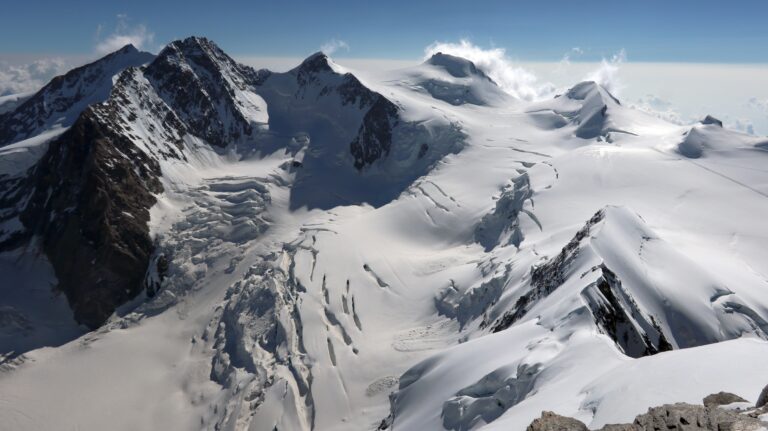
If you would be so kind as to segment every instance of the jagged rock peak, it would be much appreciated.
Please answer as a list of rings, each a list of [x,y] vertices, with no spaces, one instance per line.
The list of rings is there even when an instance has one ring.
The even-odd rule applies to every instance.
[[[710,115],[707,115],[702,121],[701,119],[701,124],[708,125],[715,125],[722,128],[724,126],[723,125],[722,121]]]
[[[607,97],[615,103],[620,105],[620,101],[609,92],[609,91],[599,84],[593,81],[584,81],[577,84],[566,92],[567,97],[574,100],[585,100],[592,97],[597,96],[601,97],[605,101]]]
[[[252,107],[249,102],[238,99],[238,95],[261,81],[260,73],[247,66],[239,64],[225,53],[212,41],[201,37],[190,37],[170,43],[146,69],[145,74],[159,95],[185,125],[189,132],[215,146],[222,147],[252,132],[251,119],[247,113]]]
[[[331,65],[332,61],[324,52],[316,52],[305,59],[294,71],[301,73],[335,72],[334,68]]]
[[[566,97],[572,100],[581,102],[581,107],[572,120],[578,125],[574,135],[583,139],[593,139],[599,137],[607,137],[610,131],[620,131],[613,128],[609,120],[608,110],[622,104],[609,91],[594,81],[586,81],[578,84],[573,87],[566,93]]]
[[[127,53],[134,53],[141,52],[131,43],[129,43],[124,46],[118,50],[110,54],[107,56],[112,55],[118,53],[126,54]]]
[[[184,51],[197,49],[201,49],[213,52],[224,52],[212,41],[204,37],[196,36],[191,36],[186,38],[173,41],[166,48],[172,47]]]
[[[442,67],[451,75],[458,78],[464,78],[477,75],[487,78],[487,76],[471,61],[464,58],[438,52],[428,59],[425,63],[435,66]]]
[[[158,60],[174,60],[180,62],[185,62],[189,59],[193,59],[196,63],[206,58],[217,63],[227,63],[234,66],[240,66],[219,47],[212,41],[203,37],[192,36],[181,40],[174,41],[167,45],[158,55]]]

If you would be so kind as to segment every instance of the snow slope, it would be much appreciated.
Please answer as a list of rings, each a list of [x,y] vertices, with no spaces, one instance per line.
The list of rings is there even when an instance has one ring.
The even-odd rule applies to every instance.
[[[326,430],[523,429],[545,409],[578,418],[593,427],[630,420],[650,406],[675,401],[697,401],[712,392],[731,391],[753,401],[768,379],[763,357],[768,354],[768,232],[768,175],[764,142],[708,123],[687,130],[625,107],[595,83],[581,83],[555,99],[533,103],[512,99],[468,61],[444,55],[412,68],[367,74],[345,69],[318,53],[285,74],[240,68],[199,40],[186,40],[159,54],[160,62],[122,73],[118,90],[125,104],[114,105],[136,148],[158,163],[162,191],[155,192],[147,229],[155,244],[147,274],[148,291],[120,307],[102,327],[64,345],[30,350],[4,362],[0,378],[0,429],[125,429]],[[204,90],[188,105],[161,76],[173,70]],[[150,115],[133,118],[126,113],[139,106],[156,106]],[[168,127],[172,115],[185,126]]]

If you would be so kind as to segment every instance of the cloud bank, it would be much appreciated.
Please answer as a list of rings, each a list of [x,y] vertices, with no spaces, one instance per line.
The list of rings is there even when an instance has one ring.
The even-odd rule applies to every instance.
[[[0,63],[0,96],[5,96],[15,94],[34,92],[40,88],[55,76],[65,73],[74,65],[62,58],[49,58],[47,59],[40,59],[30,63],[13,65],[5,63]]]

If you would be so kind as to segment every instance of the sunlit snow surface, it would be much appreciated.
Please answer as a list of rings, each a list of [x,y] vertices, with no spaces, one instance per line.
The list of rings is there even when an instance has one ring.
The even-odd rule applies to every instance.
[[[593,426],[630,420],[650,406],[673,401],[696,402],[709,393],[726,390],[754,401],[767,380],[768,333],[768,157],[766,140],[706,125],[679,127],[622,106],[604,90],[591,84],[549,101],[525,104],[495,93],[482,78],[455,76],[431,64],[396,72],[359,74],[361,81],[403,108],[406,121],[457,124],[466,137],[462,151],[445,157],[390,202],[377,207],[365,204],[313,210],[291,205],[294,154],[282,150],[243,158],[209,151],[187,164],[163,164],[165,191],[152,211],[152,231],[174,259],[163,289],[154,299],[122,309],[106,326],[59,347],[35,349],[7,363],[0,377],[0,429],[168,429],[335,430],[374,430],[388,416],[394,430],[471,429],[521,430],[545,409],[576,417]],[[641,316],[656,318],[675,350],[636,359],[626,355],[591,316],[588,288],[602,262],[618,275]],[[580,252],[556,290],[532,303],[523,317],[496,334],[490,329],[531,287],[531,268],[554,259],[595,214],[602,209],[603,217],[578,244]],[[263,123],[270,95],[241,94],[244,104],[253,108],[254,122]],[[31,153],[34,142],[17,147]],[[404,139],[395,145],[416,145]]]

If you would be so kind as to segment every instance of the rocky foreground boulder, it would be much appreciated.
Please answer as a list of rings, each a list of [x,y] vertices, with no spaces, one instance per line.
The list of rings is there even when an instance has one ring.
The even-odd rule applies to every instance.
[[[667,404],[657,407],[649,408],[647,412],[637,416],[632,424],[608,424],[597,431],[651,431],[668,430],[691,431],[753,431],[768,430],[768,423],[764,419],[768,412],[767,400],[768,396],[768,385],[760,395],[757,406],[750,406],[745,399],[732,393],[722,392],[705,397],[703,401],[704,405],[698,405],[683,403]],[[589,429],[585,424],[575,419],[558,415],[552,412],[545,411],[527,427],[527,431],[584,431]]]
[[[714,407],[736,403],[749,402],[741,397],[737,395],[730,393],[721,391],[721,392],[714,394],[708,396],[703,399],[703,403],[705,407]]]
[[[544,411],[541,417],[535,420],[528,426],[527,431],[589,431],[585,424],[575,419],[558,415],[552,412]]]

